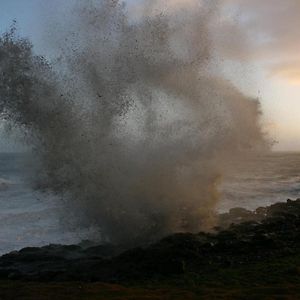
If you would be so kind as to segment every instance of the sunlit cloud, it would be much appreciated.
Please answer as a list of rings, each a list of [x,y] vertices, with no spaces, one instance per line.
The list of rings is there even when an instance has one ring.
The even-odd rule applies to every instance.
[[[270,74],[273,76],[277,76],[285,80],[291,84],[300,85],[300,60],[298,61],[284,62],[279,64],[273,65],[270,69]]]
[[[300,21],[300,0],[274,0],[270,1],[252,0],[226,0],[222,2],[224,9],[231,16],[225,20],[220,33],[223,37],[219,40],[219,46],[223,49],[232,49],[232,43],[235,43],[235,52],[228,52],[229,59],[268,62],[273,62],[265,64],[272,75],[287,79],[292,84],[299,84],[300,72],[300,63],[293,63],[300,61],[300,39],[299,35]]]

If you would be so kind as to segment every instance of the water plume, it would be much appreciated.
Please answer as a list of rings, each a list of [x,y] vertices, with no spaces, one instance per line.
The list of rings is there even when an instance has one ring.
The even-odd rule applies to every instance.
[[[210,71],[210,65],[213,58],[213,46],[210,36],[210,24],[214,18],[217,2],[211,1],[177,10],[160,13],[156,1],[146,1],[139,4],[141,13],[138,19],[132,19],[129,7],[116,0],[78,2],[73,8],[72,14],[65,20],[60,32],[53,33],[58,58],[51,62],[33,53],[32,46],[28,40],[18,37],[14,27],[0,38],[0,112],[2,117],[22,129],[28,141],[32,145],[40,166],[35,186],[62,195],[66,209],[66,217],[72,211],[84,227],[95,223],[101,230],[102,236],[114,242],[125,243],[136,243],[152,240],[173,232],[184,231],[197,231],[210,228],[214,223],[215,206],[218,200],[217,183],[226,172],[226,163],[250,151],[265,148],[265,138],[259,125],[260,108],[258,102],[243,95],[229,82]]]

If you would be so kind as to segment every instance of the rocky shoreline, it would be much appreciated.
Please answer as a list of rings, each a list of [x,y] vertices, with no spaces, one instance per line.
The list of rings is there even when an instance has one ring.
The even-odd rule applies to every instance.
[[[144,282],[174,278],[180,278],[189,274],[206,277],[217,270],[229,268],[247,268],[254,263],[262,263],[287,257],[297,256],[300,252],[300,198],[294,201],[290,200],[284,203],[278,203],[252,212],[242,209],[232,209],[229,213],[220,215],[220,225],[214,233],[200,233],[196,234],[184,233],[175,234],[146,247],[140,247],[127,250],[119,246],[107,245],[90,246],[84,243],[69,246],[59,245],[51,245],[39,248],[26,248],[3,255],[0,259],[0,280],[24,280],[54,282],[63,281],[101,282],[116,283]]]

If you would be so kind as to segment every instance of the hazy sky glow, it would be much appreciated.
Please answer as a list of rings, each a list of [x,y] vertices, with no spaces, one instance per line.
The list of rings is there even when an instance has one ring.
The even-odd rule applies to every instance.
[[[300,23],[300,0],[224,0],[220,2],[223,10],[220,16],[220,28],[216,50],[221,49],[225,52],[227,61],[224,65],[224,71],[232,81],[244,91],[261,100],[264,116],[264,126],[278,142],[274,149],[281,150],[300,150],[300,37],[299,33]],[[52,23],[52,17],[58,13],[68,10],[68,5],[77,1],[73,0],[61,1],[31,0],[2,0],[0,4],[0,32],[6,31],[13,19],[17,19],[20,34],[27,36],[33,41],[37,53],[49,55],[48,46],[43,37],[45,27],[57,25]],[[198,0],[168,0],[163,5],[181,9],[188,5],[195,5]],[[0,144],[2,152],[10,148],[6,138],[2,137]],[[139,0],[131,1],[137,10]],[[233,50],[232,44],[236,45]]]
[[[236,45],[234,53],[227,53],[232,60],[246,62],[254,67],[258,91],[257,95],[260,99],[262,103],[267,128],[278,142],[275,149],[284,150],[300,150],[300,126],[299,122],[300,110],[300,38],[299,34],[300,22],[300,2],[297,0],[288,0],[284,1],[278,0],[226,0],[227,5],[231,6],[231,22],[238,22],[238,28],[237,37],[234,41]],[[226,47],[226,41],[232,44],[232,39],[224,39],[223,47]]]

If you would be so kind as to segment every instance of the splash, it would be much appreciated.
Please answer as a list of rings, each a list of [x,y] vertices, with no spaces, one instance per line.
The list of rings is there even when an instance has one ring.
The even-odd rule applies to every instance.
[[[140,13],[139,18],[133,19],[127,6],[118,1],[87,1],[74,7],[70,17],[66,19],[61,31],[54,34],[59,58],[51,62],[33,53],[32,46],[28,40],[18,37],[14,27],[0,38],[0,112],[2,117],[22,129],[28,143],[32,144],[40,165],[37,181],[39,188],[48,189],[63,196],[66,201],[66,217],[69,211],[76,214],[82,225],[97,224],[104,235],[113,242],[132,243],[152,240],[173,232],[206,230],[213,225],[215,207],[218,200],[217,183],[226,172],[225,163],[265,146],[265,139],[259,125],[259,103],[245,96],[230,83],[212,72],[210,66],[213,59],[213,46],[210,37],[210,24],[215,15],[216,2],[212,1],[162,13],[156,1],[139,4]]]

